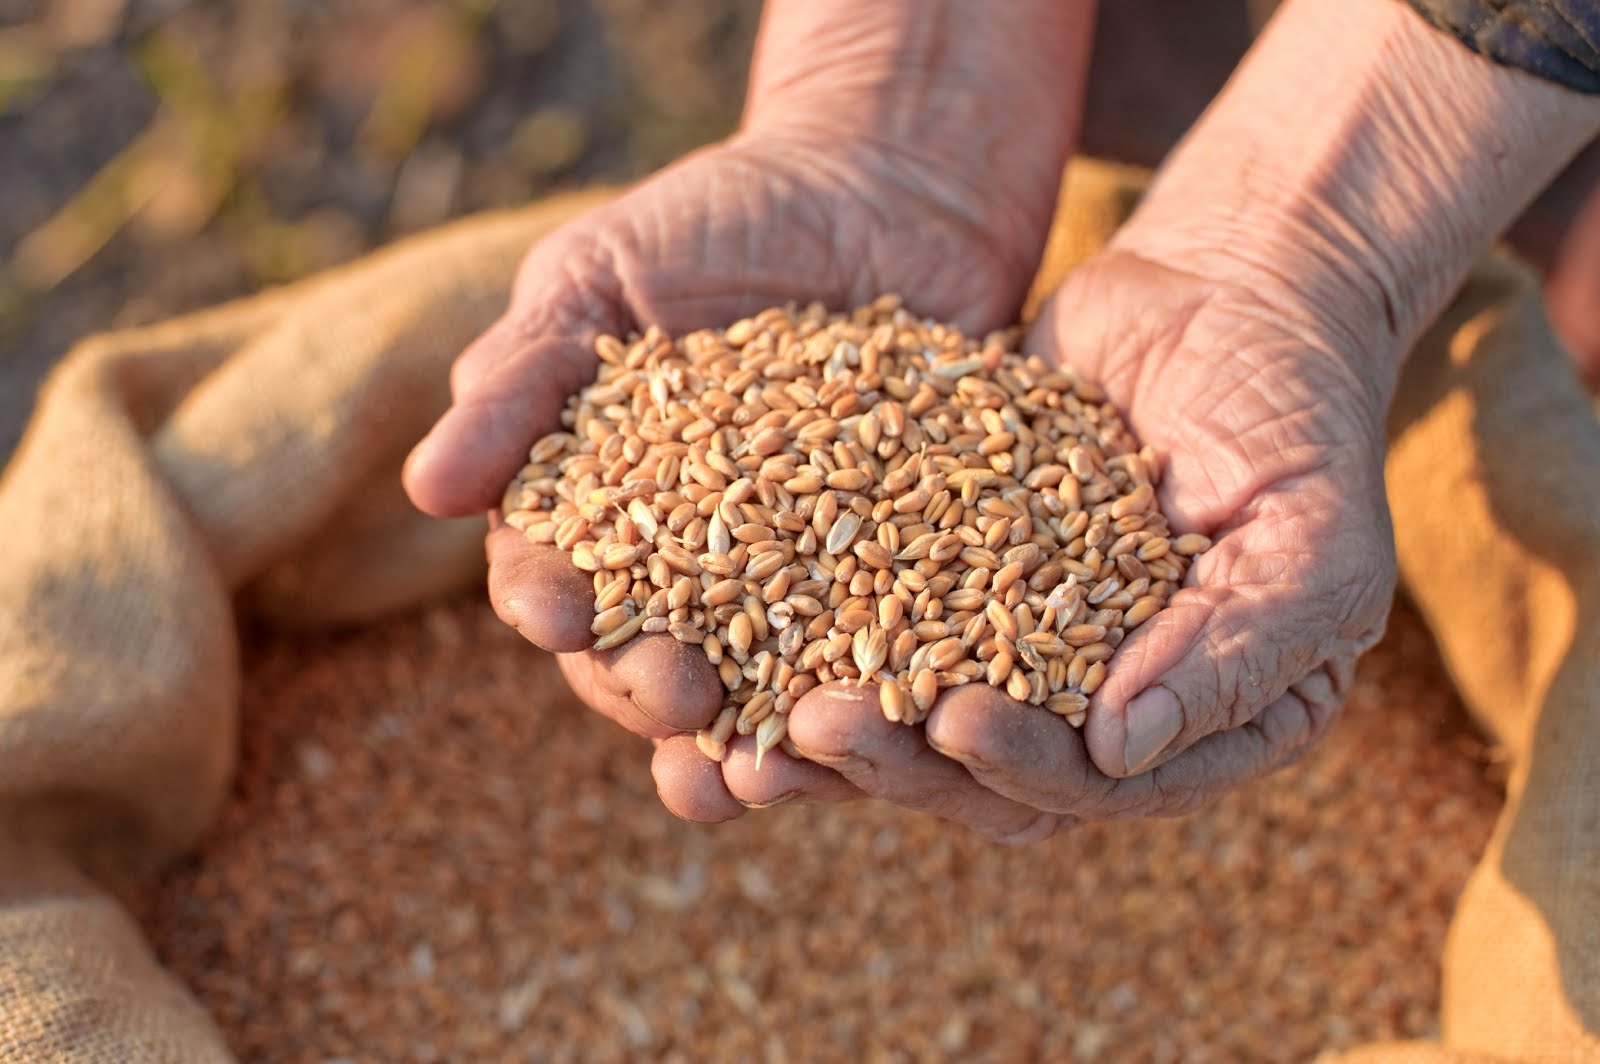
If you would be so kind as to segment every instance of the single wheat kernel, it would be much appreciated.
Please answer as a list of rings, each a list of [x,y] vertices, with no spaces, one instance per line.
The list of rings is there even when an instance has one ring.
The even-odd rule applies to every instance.
[[[886,719],[895,724],[907,721],[908,705],[904,690],[896,680],[880,684],[880,707]]]

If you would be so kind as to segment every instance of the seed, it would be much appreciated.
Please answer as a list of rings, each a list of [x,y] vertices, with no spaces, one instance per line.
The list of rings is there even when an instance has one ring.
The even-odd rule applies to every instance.
[[[1114,500],[1109,511],[1113,519],[1119,519],[1142,512],[1150,507],[1153,501],[1154,489],[1147,483],[1138,486],[1126,495]]]
[[[1097,661],[1087,667],[1086,673],[1078,686],[1081,692],[1086,695],[1092,695],[1104,681],[1108,668],[1104,661]]]
[[[846,511],[837,518],[827,532],[824,548],[830,554],[839,555],[848,549],[861,528],[861,517],[852,511]]]
[[[825,481],[828,487],[838,490],[850,492],[862,492],[871,482],[871,476],[867,471],[855,468],[841,469],[827,475]]]
[[[1099,582],[1090,591],[1086,600],[1092,605],[1099,605],[1118,591],[1120,587],[1120,583],[1116,578],[1112,577]]]
[[[907,493],[894,500],[892,510],[898,514],[904,514],[917,513],[923,511],[931,499],[931,495],[926,489],[918,489]]]
[[[947,637],[934,644],[930,651],[928,660],[931,667],[940,670],[946,670],[964,658],[966,654],[966,647],[958,637]]]
[[[1113,655],[1114,649],[1108,642],[1101,641],[1078,649],[1078,654],[1091,664],[1105,662]]]
[[[1051,657],[1064,655],[1067,645],[1064,640],[1047,631],[1037,631],[1019,638],[1018,645],[1027,645],[1036,648],[1040,654]]]
[[[855,544],[853,550],[856,556],[865,564],[877,570],[889,570],[893,564],[893,557],[887,549],[875,541],[863,541]]]
[[[889,670],[898,673],[905,669],[918,646],[918,640],[908,627],[901,630],[891,645],[888,663]]]
[[[992,686],[1001,686],[1008,680],[1013,668],[1013,656],[1007,651],[1002,649],[989,661],[986,673],[986,681]]]
[[[744,588],[744,581],[737,579],[724,579],[714,583],[704,591],[701,597],[703,603],[708,606],[718,606],[732,602],[743,594]]]
[[[908,704],[904,691],[897,682],[888,682],[880,685],[880,707],[886,719],[893,723],[908,722],[907,717]]]
[[[928,557],[935,544],[942,538],[938,532],[929,532],[920,535],[904,546],[896,556],[896,560],[909,561],[915,561]]]
[[[1015,640],[1018,634],[1016,622],[1011,612],[998,600],[991,599],[986,605],[985,613],[996,632],[1010,639]]]
[[[985,591],[974,589],[964,589],[958,591],[954,591],[944,597],[944,604],[947,609],[954,611],[973,610],[984,606],[986,599]]]
[[[642,613],[623,621],[620,625],[601,635],[594,645],[595,650],[604,651],[612,649],[634,637],[640,630],[648,618]]]
[[[755,770],[759,771],[766,753],[780,744],[787,735],[787,727],[788,717],[786,713],[773,713],[763,719],[757,727],[755,733],[757,741]]]
[[[1148,596],[1139,599],[1126,609],[1123,615],[1122,622],[1124,628],[1130,630],[1138,627],[1157,613],[1162,607],[1160,600],[1153,596]]]
[[[1170,543],[1172,552],[1182,556],[1188,557],[1202,553],[1210,548],[1212,542],[1206,537],[1196,533],[1188,533],[1178,537]]]
[[[743,735],[754,734],[757,726],[776,710],[775,695],[769,691],[757,691],[740,710],[735,727],[737,733]]]
[[[745,567],[745,576],[749,579],[759,581],[767,580],[782,569],[785,563],[783,554],[781,550],[772,550],[752,557]],[[767,593],[764,587],[763,594]]]
[[[1061,638],[1069,645],[1075,647],[1082,647],[1099,642],[1104,639],[1107,630],[1104,626],[1093,624],[1081,624],[1069,627],[1061,633]]]
[[[1155,561],[1167,555],[1170,548],[1170,541],[1163,536],[1147,540],[1137,548],[1137,557],[1142,561],[1148,563]]]
[[[754,631],[752,622],[747,614],[741,612],[729,620],[727,632],[727,644],[737,657],[747,656],[754,641]]]
[[[835,622],[840,631],[852,634],[871,625],[876,618],[873,611],[866,609],[851,609],[839,613]]]
[[[627,604],[620,604],[604,609],[596,615],[591,624],[591,632],[598,635],[606,635],[613,631],[626,622],[634,611],[631,602]]]
[[[821,614],[824,610],[822,603],[812,596],[794,593],[792,590],[786,600],[797,616],[808,617],[813,617]]]
[[[713,511],[708,521],[706,545],[710,551],[721,554],[727,554],[732,548],[732,537],[726,523],[718,512]]]
[[[954,558],[963,550],[965,545],[958,535],[947,533],[939,538],[930,548],[927,554],[928,560],[941,564]]]
[[[1088,697],[1082,694],[1070,692],[1062,692],[1049,696],[1045,701],[1045,707],[1054,713],[1064,716],[1071,716],[1085,712],[1089,701]]]
[[[668,622],[666,629],[667,633],[671,635],[680,642],[693,645],[697,645],[703,642],[706,637],[702,630],[683,622]]]
[[[853,638],[852,645],[854,662],[860,671],[860,680],[857,686],[864,686],[882,667],[887,659],[888,651],[887,638],[882,629],[873,627],[858,629]]]

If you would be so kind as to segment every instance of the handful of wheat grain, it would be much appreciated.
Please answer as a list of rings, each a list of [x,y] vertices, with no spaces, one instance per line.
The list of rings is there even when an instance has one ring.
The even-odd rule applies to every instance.
[[[569,401],[561,431],[539,440],[502,501],[505,520],[535,542],[555,544],[594,577],[596,649],[611,649],[641,633],[664,633],[702,648],[729,693],[724,710],[698,737],[701,750],[719,761],[732,734],[756,735],[759,755],[787,741],[787,713],[804,693],[832,679],[878,684],[885,717],[912,725],[924,720],[941,689],[982,681],[1079,725],[1123,636],[1163,608],[1208,540],[1197,533],[1173,537],[1154,500],[1159,464],[1135,439],[1100,389],[1071,371],[1016,352],[1011,331],[974,340],[952,327],[919,319],[887,295],[848,314],[828,314],[821,306],[773,308],[719,331],[701,330],[675,341],[654,327],[629,341],[599,338],[599,379]]]

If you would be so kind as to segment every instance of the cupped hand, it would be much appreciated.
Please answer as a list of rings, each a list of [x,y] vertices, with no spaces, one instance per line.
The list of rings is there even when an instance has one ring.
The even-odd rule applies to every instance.
[[[1344,701],[1358,656],[1381,636],[1391,601],[1395,567],[1382,472],[1385,372],[1362,352],[1341,349],[1332,337],[1346,335],[1303,308],[1275,305],[1239,283],[1225,283],[1113,248],[1075,271],[1044,309],[1029,340],[1032,351],[1071,364],[1104,387],[1143,441],[1166,459],[1158,500],[1174,527],[1213,538],[1167,609],[1129,635],[1112,659],[1107,681],[1093,697],[1082,732],[985,688],[961,688],[942,699],[925,725],[929,741],[970,773],[969,801],[996,795],[1044,812],[1089,820],[1189,812],[1298,757],[1325,730]],[[806,721],[796,718],[790,736],[810,740]]]
[[[461,356],[451,374],[453,405],[407,463],[406,487],[421,509],[443,516],[493,508],[539,436],[557,429],[566,398],[595,377],[595,338],[657,324],[672,333],[725,324],[771,305],[814,300],[836,308],[858,305],[888,291],[915,293],[916,309],[979,333],[1010,323],[1027,291],[1054,203],[1055,177],[1032,181],[1035,193],[1008,200],[996,184],[962,178],[963,168],[861,142],[786,133],[743,136],[690,157],[539,244],[524,261],[508,312]],[[930,750],[919,731],[886,729],[873,692],[818,690],[799,705],[822,726],[848,732],[852,745],[888,743],[894,754],[876,753],[877,770],[840,773],[817,762],[793,760],[774,750],[757,773],[751,741],[735,740],[721,765],[704,758],[691,734],[710,723],[722,705],[722,686],[700,652],[665,635],[639,637],[613,652],[594,651],[592,580],[555,547],[532,545],[518,531],[496,524],[489,536],[491,598],[500,616],[532,642],[559,654],[561,669],[586,704],[658,745],[653,769],[665,804],[687,818],[718,821],[779,800],[822,801],[873,794],[954,817],[991,834],[1011,836],[1040,820],[1040,812],[986,791],[973,797],[967,770]]]

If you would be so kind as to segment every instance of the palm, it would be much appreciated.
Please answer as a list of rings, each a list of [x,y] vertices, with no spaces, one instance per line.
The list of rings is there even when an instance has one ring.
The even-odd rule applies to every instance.
[[[878,157],[831,156],[773,145],[733,142],[698,155],[589,219],[592,230],[606,233],[601,266],[620,282],[617,328],[654,321],[672,332],[724,324],[745,313],[796,300],[817,300],[834,307],[855,306],[891,290],[914,297],[918,310],[980,331],[1008,323],[1025,293],[1037,248],[1037,235],[1007,233],[1023,225],[971,190],[940,185],[925,172],[902,172]]]
[[[1136,432],[1165,459],[1161,503],[1178,528],[1203,530],[1217,539],[1170,610],[1126,643],[1099,702],[1117,706],[1159,679],[1173,687],[1173,671],[1196,688],[1183,699],[1210,707],[1212,729],[1245,726],[1285,695],[1296,700],[1297,742],[1261,752],[1280,761],[1314,738],[1335,712],[1355,657],[1380,634],[1394,577],[1381,474],[1382,432],[1379,390],[1354,376],[1346,359],[1338,358],[1249,296],[1113,252],[1071,277],[1046,308],[1032,338],[1036,348],[1070,362],[1105,386]],[[1086,734],[1098,763],[1121,738],[1121,721],[1103,712]]]
[[[735,140],[694,155],[538,245],[523,262],[507,314],[459,358],[452,372],[453,408],[430,439],[430,454],[447,458],[408,470],[408,488],[430,513],[469,513],[496,500],[534,439],[554,428],[561,404],[594,375],[593,341],[601,333],[620,334],[655,323],[673,333],[722,325],[769,306],[812,299],[834,307],[859,305],[887,292],[905,293],[919,311],[980,332],[1008,324],[1022,302],[1042,243],[1044,225],[1032,214],[1047,214],[1050,205],[1013,206],[949,177],[872,153],[766,141]]]

